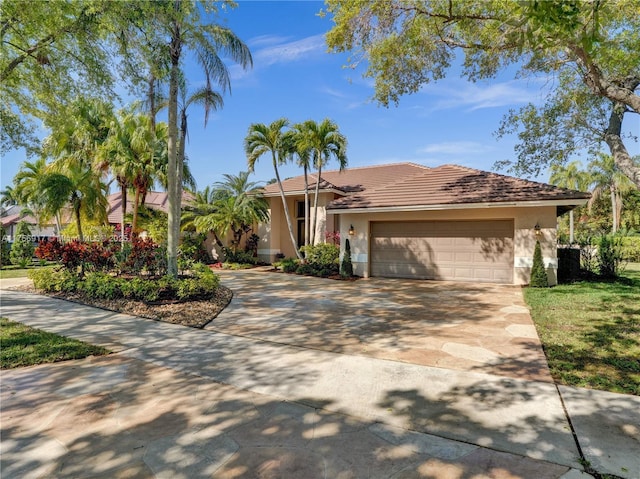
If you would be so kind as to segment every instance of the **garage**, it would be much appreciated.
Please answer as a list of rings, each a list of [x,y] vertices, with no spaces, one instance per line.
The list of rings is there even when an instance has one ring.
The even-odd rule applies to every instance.
[[[514,227],[513,220],[485,220],[481,221],[419,221],[397,222],[370,222],[370,276],[500,283],[513,283],[514,249],[513,245]]]

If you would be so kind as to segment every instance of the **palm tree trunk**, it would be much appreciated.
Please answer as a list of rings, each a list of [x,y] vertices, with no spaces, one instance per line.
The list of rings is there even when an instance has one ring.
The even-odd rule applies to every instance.
[[[167,173],[168,187],[168,230],[167,253],[167,272],[170,276],[177,277],[178,273],[177,262],[177,255],[180,221],[180,202],[179,187],[177,174],[178,168],[178,152],[177,148],[178,132],[178,107],[177,103],[178,97],[179,69],[182,43],[180,27],[177,19],[172,24],[172,35],[170,47],[171,62],[169,90],[168,135],[168,169]],[[174,9],[177,13],[181,7],[181,3],[177,0],[174,4]]]
[[[304,229],[305,227],[304,234],[304,238],[305,246],[309,245],[310,234],[309,201],[308,175],[308,168],[306,164],[304,166],[305,196],[305,198],[304,203],[305,201],[304,209],[305,207],[304,216],[304,223],[305,221]]]
[[[132,237],[138,237],[138,225],[137,227],[138,219],[139,206],[140,196],[140,188],[136,186],[134,202],[133,208],[134,207],[133,213],[132,226]]]
[[[318,168],[318,174],[316,182],[314,202],[314,213],[313,220],[311,228],[311,243],[312,245],[316,244],[316,237],[317,219],[318,205],[319,189],[321,178],[321,169],[322,167],[320,162]]]
[[[81,221],[80,208],[80,204],[76,205],[74,205],[74,214],[76,221],[76,225],[78,234],[78,238],[80,242],[83,242],[84,240],[82,229]]]
[[[279,188],[284,211],[285,216],[290,236],[290,238],[298,259],[303,260],[303,258],[299,251],[294,235],[291,220],[286,202],[286,199],[277,167],[277,163],[275,153],[273,153],[273,164]]]
[[[127,204],[127,191],[126,184],[123,183],[121,186],[121,202],[122,200],[121,209],[121,244],[124,249],[125,237],[125,221]]]

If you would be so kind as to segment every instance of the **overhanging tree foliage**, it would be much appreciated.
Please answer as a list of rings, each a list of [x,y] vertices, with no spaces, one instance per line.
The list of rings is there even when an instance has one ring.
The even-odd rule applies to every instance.
[[[367,2],[354,2],[347,0],[327,0],[327,11],[332,13],[335,25],[327,36],[327,44],[335,51],[357,51],[349,63],[353,66],[364,60],[369,61],[365,75],[375,79],[375,98],[384,105],[398,101],[401,95],[416,92],[425,84],[445,77],[457,54],[463,53],[463,75],[472,80],[495,77],[498,72],[513,64],[520,66],[520,75],[551,75],[557,79],[551,83],[548,102],[542,107],[526,106],[519,112],[510,112],[498,134],[518,132],[521,140],[517,148],[517,162],[508,164],[520,173],[537,173],[550,163],[564,163],[576,148],[606,143],[618,166],[636,185],[640,186],[640,168],[633,164],[624,142],[622,125],[626,114],[640,114],[640,4],[634,0],[609,1],[605,0],[531,0],[519,2],[460,0],[375,0]],[[546,146],[553,146],[548,156]]]

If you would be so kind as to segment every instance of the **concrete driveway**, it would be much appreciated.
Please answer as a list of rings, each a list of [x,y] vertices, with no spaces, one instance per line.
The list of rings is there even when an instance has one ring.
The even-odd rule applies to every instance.
[[[223,282],[235,292],[232,302],[206,329],[241,336],[308,348],[458,370],[487,373],[516,378],[552,382],[543,351],[520,288],[516,286],[371,278],[352,282],[321,279],[257,270],[222,272]]]

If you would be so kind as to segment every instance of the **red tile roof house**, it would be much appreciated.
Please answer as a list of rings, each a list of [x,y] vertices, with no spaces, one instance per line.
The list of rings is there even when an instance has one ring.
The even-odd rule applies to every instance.
[[[557,217],[588,201],[589,194],[516,178],[454,165],[445,165],[432,168],[410,163],[393,164],[322,172],[318,201],[319,206],[316,238],[324,242],[325,232],[340,231],[341,254],[345,253],[345,240],[349,237],[355,274],[365,277],[389,277],[515,284],[528,284],[536,239],[540,240],[550,284],[557,284],[557,258],[556,239]],[[265,195],[270,203],[270,222],[259,226],[260,245],[257,253],[262,260],[273,261],[278,252],[292,258],[295,254],[288,231],[277,183],[265,187]],[[283,181],[287,204],[299,246],[304,242],[304,177],[300,176]],[[310,174],[309,187],[312,206],[316,177]]]

